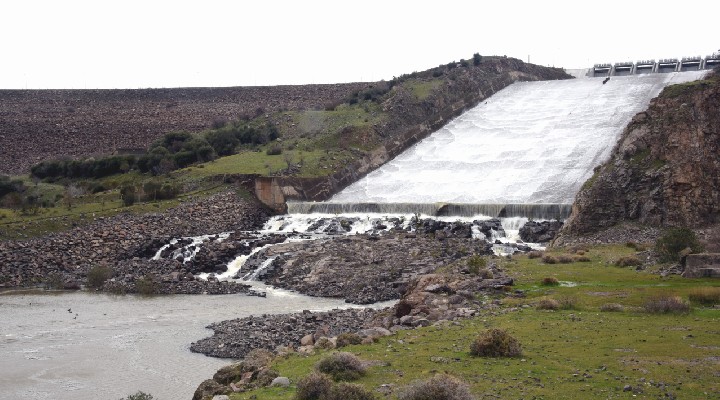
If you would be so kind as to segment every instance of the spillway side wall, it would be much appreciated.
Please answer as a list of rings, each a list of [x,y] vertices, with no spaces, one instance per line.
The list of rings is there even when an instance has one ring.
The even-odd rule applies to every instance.
[[[708,229],[713,226],[720,226],[720,162],[717,155],[720,151],[720,75],[709,75],[705,80],[666,87],[659,97],[651,101],[649,109],[636,115],[623,133],[609,161],[599,167],[577,195],[571,214],[555,244],[563,245],[587,238],[596,237],[626,223],[636,223],[646,227],[683,227]]]
[[[528,64],[516,59],[507,58],[493,61],[476,76],[462,77],[450,83],[440,98],[429,98],[418,104],[409,104],[401,99],[384,106],[391,108],[391,121],[383,128],[385,139],[383,144],[365,156],[329,176],[320,178],[278,177],[264,178],[262,184],[255,187],[255,193],[259,200],[271,208],[279,212],[287,211],[286,200],[313,201],[325,201],[335,194],[395,157],[413,145],[441,128],[454,118],[473,107],[500,90],[517,81],[531,81],[572,78],[561,70]]]

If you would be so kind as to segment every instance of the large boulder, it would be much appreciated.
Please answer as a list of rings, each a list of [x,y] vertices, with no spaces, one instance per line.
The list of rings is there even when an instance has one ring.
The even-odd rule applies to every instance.
[[[525,242],[534,243],[544,243],[552,241],[563,226],[563,222],[557,221],[544,221],[542,222],[528,221],[519,231],[520,238]]]

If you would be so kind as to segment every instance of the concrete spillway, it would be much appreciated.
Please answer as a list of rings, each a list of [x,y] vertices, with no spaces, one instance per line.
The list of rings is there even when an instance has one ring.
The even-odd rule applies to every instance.
[[[633,115],[647,108],[648,103],[667,85],[701,78],[705,71],[613,77],[605,84],[601,78],[592,78],[552,81],[515,83],[459,117],[394,159],[334,196],[329,204],[350,203],[372,208],[374,204],[433,204],[437,203],[511,205],[535,204],[570,205],[583,183],[592,176],[593,168],[607,160],[615,143]],[[332,211],[340,211],[344,207],[335,205]]]

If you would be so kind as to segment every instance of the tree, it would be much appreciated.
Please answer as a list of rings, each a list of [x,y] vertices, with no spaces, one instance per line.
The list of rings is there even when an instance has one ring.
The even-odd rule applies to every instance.
[[[473,63],[476,67],[477,66],[482,62],[482,56],[478,53],[474,53],[473,58]]]

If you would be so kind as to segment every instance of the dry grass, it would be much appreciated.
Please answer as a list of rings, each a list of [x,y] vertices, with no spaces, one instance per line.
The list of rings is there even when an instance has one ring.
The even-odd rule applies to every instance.
[[[700,287],[693,289],[688,293],[688,297],[690,301],[696,303],[704,305],[715,305],[720,304],[720,287]]]
[[[366,369],[361,360],[353,354],[348,352],[337,352],[319,361],[316,367],[319,372],[327,374],[337,381],[346,381],[355,380],[366,374]]]
[[[633,255],[628,255],[630,256],[625,256],[620,258],[615,261],[615,265],[621,267],[636,266],[638,266],[642,265],[642,262],[637,256]]]
[[[682,314],[690,312],[690,305],[678,296],[672,295],[657,295],[648,299],[644,305],[645,311],[649,313],[682,313]]]
[[[546,299],[540,299],[536,304],[536,308],[539,310],[556,310],[560,309],[560,304],[557,300],[548,298],[544,298]]]
[[[474,396],[470,392],[469,386],[459,379],[449,375],[443,374],[438,374],[427,380],[415,381],[403,389],[398,396],[398,400],[473,400]]]
[[[605,312],[620,312],[624,311],[624,306],[618,303],[607,303],[600,306],[600,311]]]
[[[542,251],[532,251],[528,253],[528,257],[529,259],[542,258],[544,254]]]
[[[546,277],[541,281],[541,285],[544,286],[558,286],[561,284],[560,283],[557,278],[553,277]]]
[[[471,343],[470,350],[470,354],[474,356],[491,357],[516,357],[522,355],[522,349],[520,343],[506,331],[501,329],[490,329],[483,332]]]

